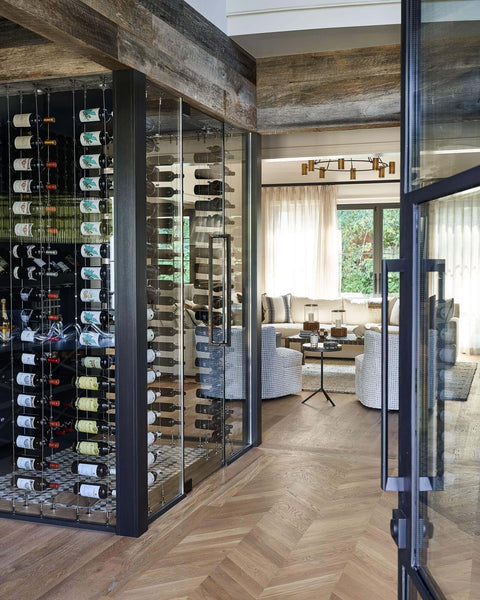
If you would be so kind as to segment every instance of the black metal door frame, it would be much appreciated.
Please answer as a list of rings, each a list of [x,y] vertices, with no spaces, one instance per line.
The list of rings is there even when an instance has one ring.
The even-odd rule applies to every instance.
[[[419,165],[419,145],[421,129],[421,118],[420,52],[421,0],[402,0],[402,48],[401,139],[402,163],[401,172],[400,255],[403,268],[400,277],[400,291],[401,299],[400,316],[399,351],[402,358],[399,364],[399,445],[398,478],[391,478],[397,480],[398,508],[394,512],[391,524],[391,532],[398,546],[398,600],[411,600],[411,585],[423,600],[444,600],[444,596],[431,580],[427,580],[417,563],[416,554],[416,545],[424,535],[424,529],[420,525],[420,515],[418,503],[419,492],[426,491],[418,474],[417,457],[418,450],[416,373],[417,357],[416,343],[418,314],[417,223],[419,208],[426,202],[461,192],[480,185],[480,167],[473,168],[421,188],[413,189],[412,174]],[[386,469],[382,464],[382,476]],[[383,433],[386,437],[388,433],[384,428]]]

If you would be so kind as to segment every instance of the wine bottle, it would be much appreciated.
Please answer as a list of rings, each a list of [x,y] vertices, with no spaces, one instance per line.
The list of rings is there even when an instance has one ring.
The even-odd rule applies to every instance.
[[[80,203],[79,207],[82,214],[105,214],[111,212],[111,205],[110,200],[108,200],[97,198],[84,198]]]
[[[82,244],[81,249],[81,256],[85,258],[109,258],[110,254],[109,246],[106,242],[102,244]]]
[[[18,394],[16,399],[17,405],[26,408],[40,408],[43,406],[47,406],[49,402],[46,396],[41,397],[41,396],[26,394]]]
[[[24,244],[18,244],[13,246],[12,253],[15,258],[40,258],[44,255],[57,255],[57,250],[49,248],[45,248],[31,244],[26,245]]]
[[[49,441],[43,438],[33,436],[21,435],[16,435],[16,446],[20,448],[32,450],[40,450],[45,447],[52,449],[59,449],[59,443],[57,442]]]
[[[23,323],[28,324],[32,322],[36,322],[48,320],[49,321],[61,321],[61,315],[44,313],[38,309],[23,309],[20,315]]]
[[[92,281],[100,281],[104,282],[108,279],[109,275],[109,270],[108,266],[104,265],[100,267],[82,267],[80,275],[83,280]]]
[[[152,390],[153,389],[147,389],[147,405],[150,405],[157,401],[157,399],[161,396],[160,392]]]
[[[115,382],[103,376],[81,376],[73,378],[72,383],[77,389],[93,390],[95,391],[100,390],[106,392],[115,392]]]
[[[36,492],[44,491],[48,489],[59,489],[59,483],[54,483],[48,482],[40,477],[36,477],[14,476],[14,482],[17,488],[27,491],[38,491]]]
[[[20,280],[26,279],[34,281],[34,280],[38,280],[41,276],[45,275],[45,270],[36,266],[37,265],[33,265],[28,267],[20,266],[14,267],[13,274],[13,278]]]
[[[157,417],[155,421],[155,425],[157,426],[164,427],[174,427],[175,425],[179,425],[182,423],[172,418],[162,418]]]
[[[156,336],[160,336],[171,337],[177,334],[177,330],[175,328],[169,327],[156,327],[155,330],[151,329],[150,328],[151,333],[149,335],[147,329],[147,340],[153,333],[153,337],[152,339],[156,337]],[[159,347],[160,342],[156,342],[156,346]],[[153,340],[148,340],[151,341]]]
[[[114,323],[114,316],[106,310],[99,311],[82,311],[80,317],[81,322],[84,324],[93,324],[105,328]]]
[[[8,261],[4,259],[4,257],[0,255],[0,274],[6,274],[9,272],[9,268],[10,266]]]
[[[40,301],[47,298],[52,300],[59,299],[59,295],[57,292],[53,292],[38,288],[22,288],[20,292],[20,296],[22,301]]]
[[[82,222],[80,228],[81,234],[87,236],[106,236],[111,234],[111,224],[108,220],[103,220],[99,222]]]
[[[105,456],[109,454],[114,451],[113,447],[106,443],[98,441],[75,441],[72,446],[73,451],[81,454],[93,456]]]
[[[19,136],[15,137],[14,141],[14,145],[17,150],[26,150],[38,148],[42,148],[44,144],[52,146],[56,145],[56,140],[43,140],[39,137],[32,135],[27,136]]]
[[[71,466],[71,473],[88,477],[92,477],[103,478],[109,476],[110,470],[105,464],[101,463],[95,463],[84,461],[74,461]]]
[[[214,275],[221,275],[223,272],[223,266],[221,265],[215,264],[211,265],[204,263],[196,263],[194,266],[194,272],[197,273],[204,274],[208,274],[209,272],[210,267]]]
[[[43,228],[33,223],[16,223],[14,228],[14,232],[15,236],[22,237],[33,237],[37,235],[45,234],[54,235],[58,233],[58,231],[56,228],[50,227]]]
[[[163,397],[173,397],[179,394],[179,389],[162,387],[157,389],[157,392]],[[173,375],[171,376],[171,381],[174,381],[177,377]],[[166,379],[166,377],[162,375],[162,379]]]
[[[45,419],[37,416],[27,415],[18,415],[16,419],[16,424],[19,428],[30,429],[39,429],[43,426],[47,426],[49,422]]]
[[[34,458],[22,456],[17,457],[16,465],[18,469],[42,471],[46,469],[57,469],[60,467],[59,463],[49,461],[38,458]]]
[[[228,209],[232,209],[236,206],[226,199],[223,202],[222,198],[214,198],[211,200],[200,200],[195,202],[195,211],[212,212],[222,212],[223,208]]]
[[[110,296],[114,294],[105,289],[83,288],[80,293],[80,298],[83,302],[90,303],[108,303]]]
[[[70,273],[72,270],[68,264],[61,260],[55,261],[54,260],[50,260],[50,268],[54,268],[55,270],[64,274],[66,273]]]
[[[147,363],[152,363],[158,358],[162,355],[159,353],[161,352],[150,349],[147,349]]]
[[[73,487],[73,493],[80,496],[88,498],[99,499],[106,499],[109,495],[109,491],[108,487],[104,484],[91,484],[84,482],[76,482]]]
[[[179,346],[173,343],[169,342],[156,342],[155,345],[155,349],[156,347],[159,351],[172,352],[179,349]]]
[[[115,365],[115,355],[106,355],[104,356],[86,356],[81,359],[81,363],[84,368],[91,369],[99,369],[106,370],[110,368]]]
[[[97,177],[82,177],[79,182],[79,186],[81,191],[85,191],[89,192],[94,191],[98,191],[104,193],[113,188],[113,181],[106,176],[102,175]]]
[[[40,375],[36,373],[29,373],[21,371],[17,373],[16,377],[16,381],[19,386],[26,387],[37,387],[43,384],[48,385],[56,386],[60,385],[60,380],[56,378],[51,378],[46,375]]]
[[[214,419],[196,419],[195,422],[195,428],[205,430],[217,430],[221,428],[221,421],[222,420],[213,418]]]
[[[45,124],[55,123],[55,117],[47,117],[43,118],[38,115],[34,113],[24,113],[22,114],[15,114],[13,117],[13,126],[17,128],[31,128]]]
[[[99,131],[84,132],[80,134],[80,144],[85,147],[92,146],[107,145],[113,140],[113,136],[112,136],[107,132],[101,130]]]
[[[158,477],[158,475],[156,472],[152,471],[148,471],[147,474],[147,484],[149,487],[153,485],[156,481]]]
[[[159,166],[170,166],[176,163],[176,158],[172,155],[159,155],[154,157],[155,164]],[[149,140],[152,141],[153,143],[153,140]]]
[[[10,338],[11,332],[11,325],[10,320],[8,316],[6,305],[6,299],[2,297],[1,302],[1,328],[2,338],[4,342]]]
[[[43,182],[30,179],[25,179],[23,180],[15,180],[13,183],[13,192],[18,193],[24,194],[28,194],[42,192],[45,190],[56,190],[57,188],[56,184],[46,183],[48,184],[43,184]]]
[[[202,322],[207,323],[209,322],[209,311],[205,310],[196,310],[195,313],[195,319]],[[220,326],[223,321],[223,316],[221,313],[217,313],[213,312],[215,313],[211,313],[212,323],[215,326]]]
[[[221,415],[223,409],[221,401],[217,403],[207,404],[196,404],[195,408],[195,412],[200,414],[215,415]]]
[[[163,186],[155,186],[153,182],[147,180],[146,185],[146,195],[149,197],[170,198],[179,193],[178,191],[171,187]]]
[[[146,173],[147,178],[155,182],[170,182],[179,177],[179,175],[171,171],[161,170],[157,169],[156,166],[147,166]]]
[[[161,432],[154,432],[151,431],[147,432],[147,446],[151,446],[153,444],[158,440],[161,438],[162,434]]]
[[[43,363],[60,364],[60,359],[56,353],[48,353],[44,354],[32,353],[21,353],[21,363],[28,365],[39,365]]]
[[[235,172],[231,170],[225,165],[217,164],[218,165],[213,165],[209,168],[195,169],[194,173],[195,179],[205,180],[209,180],[222,179],[224,175],[227,176],[234,176]]]
[[[223,161],[222,150],[221,146],[213,146],[208,148],[210,152],[202,152],[194,153],[194,162],[197,163],[209,164],[214,163],[220,163]]]
[[[147,369],[147,384],[155,383],[156,379],[157,379],[161,377],[161,373],[159,371],[155,371],[152,369]]]
[[[31,158],[25,157],[14,159],[13,166],[13,170],[17,172],[32,171],[38,171],[39,169],[48,168],[53,169],[58,167],[57,162],[53,161],[49,161],[44,164],[42,161],[35,157]]]
[[[98,122],[100,121],[107,122],[113,117],[113,112],[101,107],[98,108],[91,108],[83,109],[79,111],[79,118],[80,122],[84,123],[89,122]]]
[[[88,419],[76,419],[74,426],[75,430],[79,432],[84,433],[96,435],[100,433],[108,433],[115,434],[115,426],[111,424],[104,422],[96,420]]]
[[[228,192],[232,192],[235,190],[225,182],[225,185],[222,181],[216,180],[207,184],[197,185],[194,186],[194,194],[204,196],[215,196],[222,195],[223,191]]]
[[[75,402],[75,408],[82,411],[89,412],[94,412],[98,413],[105,412],[115,407],[113,403],[105,399],[92,397],[78,397]]]
[[[113,159],[112,157],[102,153],[98,154],[84,154],[80,156],[79,160],[79,164],[81,168],[85,170],[90,169],[104,169],[110,167],[113,163]]]

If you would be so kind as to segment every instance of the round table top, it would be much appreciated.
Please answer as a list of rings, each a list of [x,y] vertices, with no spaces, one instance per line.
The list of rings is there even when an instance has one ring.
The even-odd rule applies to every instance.
[[[303,344],[303,350],[309,351],[312,352],[333,352],[342,350],[342,345],[340,344],[333,348],[325,348],[323,342],[319,342],[318,346],[317,348],[313,348],[311,347],[311,343],[307,343]]]

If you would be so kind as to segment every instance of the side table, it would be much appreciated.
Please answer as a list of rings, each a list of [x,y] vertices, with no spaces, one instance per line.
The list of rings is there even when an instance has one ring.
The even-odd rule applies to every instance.
[[[321,361],[321,384],[320,388],[315,391],[310,395],[302,401],[302,404],[306,402],[315,395],[320,392],[322,392],[328,401],[334,406],[335,405],[328,393],[324,388],[324,353],[331,352],[337,352],[342,350],[342,345],[340,344],[333,348],[325,348],[323,343],[320,341],[317,348],[312,348],[310,343],[303,344],[302,348],[302,352],[307,351],[315,353],[320,353]]]

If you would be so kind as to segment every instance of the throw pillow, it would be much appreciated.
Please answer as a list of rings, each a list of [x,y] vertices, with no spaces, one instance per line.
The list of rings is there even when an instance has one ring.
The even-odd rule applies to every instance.
[[[262,296],[262,307],[264,311],[264,323],[291,323],[290,306],[290,301],[291,295],[288,294],[283,296],[277,297]]]
[[[400,301],[401,300],[397,299],[394,304],[391,311],[390,318],[390,325],[399,325],[400,315]]]

